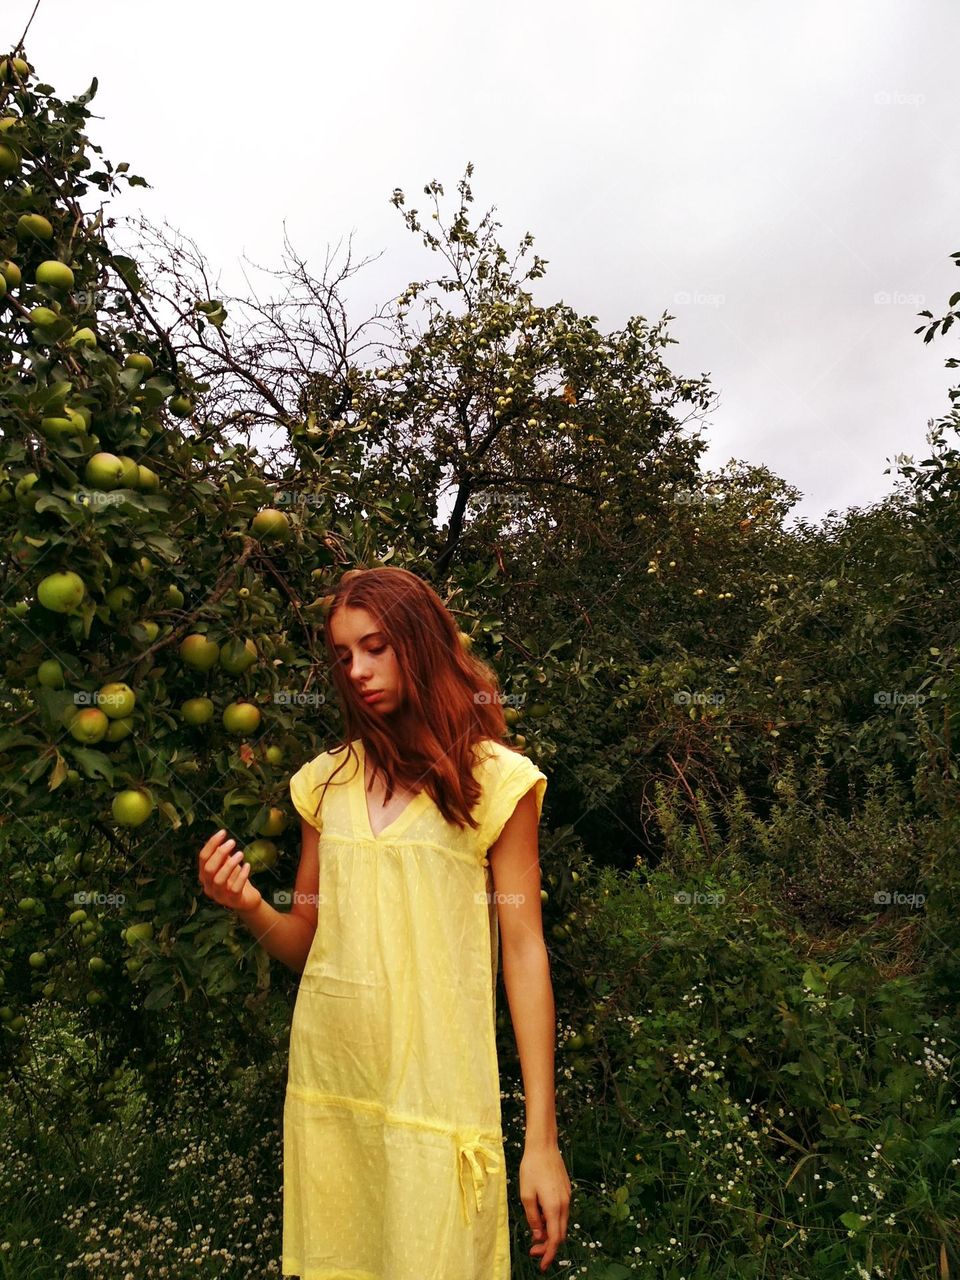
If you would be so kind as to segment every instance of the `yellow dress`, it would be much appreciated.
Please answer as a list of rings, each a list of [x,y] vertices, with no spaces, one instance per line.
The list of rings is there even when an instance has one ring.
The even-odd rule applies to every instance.
[[[318,925],[299,985],[291,1026],[289,1066],[283,1113],[283,1211],[281,1273],[306,1280],[510,1280],[510,1246],[495,1026],[498,926],[488,852],[522,795],[534,786],[539,817],[548,779],[529,759],[488,738],[477,751],[474,769],[483,790],[475,812],[479,830],[447,823],[426,790],[418,792],[395,820],[374,837],[368,816],[362,740],[354,740],[356,754],[323,752],[290,778],[290,795],[298,812],[319,830]],[[326,793],[318,818],[319,785],[345,760]]]

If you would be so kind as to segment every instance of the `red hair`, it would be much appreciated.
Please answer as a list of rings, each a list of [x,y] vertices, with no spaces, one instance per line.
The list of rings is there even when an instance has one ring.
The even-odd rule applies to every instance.
[[[344,573],[332,597],[324,625],[326,647],[342,709],[346,739],[329,750],[334,754],[347,749],[359,737],[375,771],[384,774],[388,802],[397,786],[427,790],[447,822],[477,828],[479,823],[470,815],[480,796],[480,786],[472,772],[476,744],[491,738],[521,755],[520,750],[503,741],[507,734],[498,677],[492,667],[466,649],[456,622],[433,589],[414,573],[398,567],[386,566],[370,569],[353,569]],[[402,698],[395,725],[388,724],[357,695],[334,648],[330,625],[338,609],[359,608],[371,613],[395,653],[400,671]],[[326,786],[346,762],[346,757],[327,781]]]

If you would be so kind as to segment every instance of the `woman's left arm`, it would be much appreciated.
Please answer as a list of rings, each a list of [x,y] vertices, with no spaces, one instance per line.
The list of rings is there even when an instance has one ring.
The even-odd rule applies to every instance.
[[[537,836],[538,818],[533,789],[522,796],[489,854],[498,914],[503,976],[521,1065],[525,1102],[525,1148],[520,1168],[520,1197],[535,1241],[530,1255],[541,1255],[540,1270],[545,1271],[566,1238],[571,1186],[558,1144],[554,1082],[555,1009],[547,951],[543,935],[540,892],[541,886]]]

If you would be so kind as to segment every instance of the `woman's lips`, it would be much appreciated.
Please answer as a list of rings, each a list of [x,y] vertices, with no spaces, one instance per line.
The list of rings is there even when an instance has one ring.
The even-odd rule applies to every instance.
[[[361,695],[367,703],[374,702],[383,696],[381,691],[375,691]]]

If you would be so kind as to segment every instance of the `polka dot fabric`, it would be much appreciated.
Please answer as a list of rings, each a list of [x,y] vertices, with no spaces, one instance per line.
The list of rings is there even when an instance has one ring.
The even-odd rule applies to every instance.
[[[355,755],[325,752],[303,766],[290,780],[291,799],[300,814],[319,830],[318,927],[303,971],[291,1024],[289,1070],[284,1105],[282,1274],[308,1280],[510,1280],[506,1167],[502,1139],[494,1008],[498,950],[497,918],[488,854],[522,795],[534,787],[539,817],[548,779],[531,761],[489,738],[478,748],[475,768],[482,794],[474,812],[480,830],[449,825],[424,790],[376,837],[370,827],[364,790],[364,744],[354,740]],[[319,786],[346,759],[329,788],[318,816]]]

